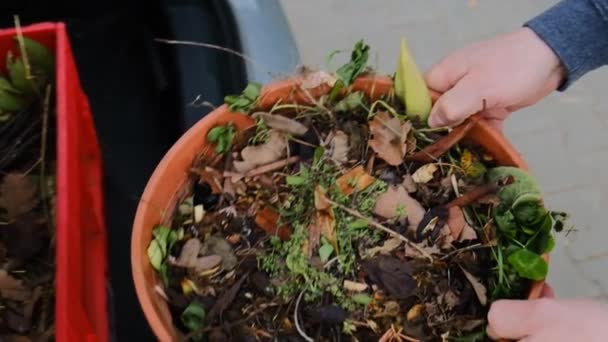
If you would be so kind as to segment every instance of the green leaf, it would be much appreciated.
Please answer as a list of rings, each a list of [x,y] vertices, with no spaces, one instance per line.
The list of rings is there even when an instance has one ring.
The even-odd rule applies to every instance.
[[[26,73],[25,66],[22,60],[14,57],[10,51],[7,54],[6,63],[6,67],[12,83],[13,87],[23,94],[32,94],[34,90],[30,81],[26,77]]]
[[[257,83],[249,83],[240,95],[231,95],[225,96],[224,101],[229,107],[230,111],[241,111],[247,113],[252,110],[255,105],[256,104],[261,92],[261,85]]]
[[[162,226],[160,226],[156,228],[152,231],[154,239],[158,245],[161,251],[163,258],[167,255],[168,240],[172,230],[169,228]]]
[[[42,44],[35,40],[27,37],[23,36],[23,42],[24,46],[30,65],[34,70],[39,69],[41,73],[47,76],[51,76],[54,72],[54,57],[53,53]],[[21,37],[15,37],[17,40]]]
[[[334,85],[329,95],[329,101],[333,101],[332,102],[337,98],[340,93],[340,92],[344,87],[344,82],[341,80],[337,80]]]
[[[216,147],[216,151],[219,155],[220,154],[224,153],[227,149],[228,143],[226,139],[222,136],[218,141]]]
[[[364,96],[362,92],[355,92],[348,95],[336,104],[334,108],[335,112],[342,112],[351,111],[359,107],[363,104]]]
[[[296,186],[304,184],[307,180],[307,178],[306,177],[298,176],[287,176],[286,178],[286,182],[287,184],[292,186]]]
[[[313,161],[313,165],[318,165],[322,159],[323,156],[325,152],[325,149],[322,147],[320,146],[315,149],[314,154]]]
[[[164,255],[162,249],[157,240],[152,240],[147,250],[147,254],[150,261],[155,270],[160,271],[161,267],[163,263],[165,254]]]
[[[319,248],[319,256],[322,262],[327,262],[332,253],[333,253],[334,249],[332,245],[328,243],[324,244]]]
[[[426,84],[407,47],[406,41],[402,40],[399,59],[394,83],[395,95],[404,103],[406,114],[410,119],[417,119],[426,124],[431,109],[432,103],[429,91]]]
[[[353,301],[359,304],[366,306],[373,300],[372,297],[366,294],[355,294],[351,297]]]
[[[228,124],[214,127],[208,132],[207,136],[207,140],[212,143],[216,143],[216,151],[219,155],[230,151],[235,134],[235,129],[231,122]]]
[[[5,90],[0,89],[0,111],[5,112],[17,112],[26,109],[26,103],[21,96]]]
[[[185,327],[187,327],[191,331],[199,331],[204,328],[205,322],[206,313],[203,307],[199,302],[193,301],[186,308],[182,313],[180,318]]]
[[[501,200],[501,204],[507,207],[511,207],[522,195],[537,195],[540,199],[541,191],[535,179],[530,174],[523,170],[515,167],[497,167],[489,170],[487,174],[488,180],[491,182],[495,182],[502,181],[509,177],[513,177],[513,182],[507,186],[502,186],[498,192],[498,195]]]
[[[535,235],[531,237],[526,244],[527,248],[539,254],[549,252],[554,248],[555,242],[551,234],[552,222],[550,215],[546,215],[544,221],[536,230]]]
[[[19,90],[18,90],[12,86],[10,82],[4,77],[0,76],[0,91],[4,91],[15,94],[19,94],[20,93]]]
[[[348,229],[352,229],[354,230],[359,229],[366,228],[369,226],[368,221],[362,219],[358,219],[356,220],[348,223],[347,226]]]
[[[253,82],[250,82],[246,87],[243,92],[243,95],[250,100],[255,101],[259,96],[261,92],[261,84]]]
[[[208,141],[214,143],[216,143],[220,138],[227,130],[227,126],[218,126],[214,127],[208,132],[207,137]]]
[[[365,70],[369,56],[369,46],[365,44],[363,40],[359,40],[355,45],[351,53],[351,57],[350,61],[339,68],[336,72],[337,76],[341,79],[345,86],[349,85]]]
[[[511,211],[516,221],[521,225],[535,227],[542,223],[548,214],[542,203],[539,195],[527,193],[519,196],[513,204]]]
[[[165,287],[167,287],[169,286],[168,267],[166,262],[163,262],[158,270],[161,280]]]
[[[524,278],[534,280],[542,280],[546,278],[548,271],[548,264],[538,255],[526,249],[520,249],[508,256],[508,261],[510,265],[512,265],[519,275]]]
[[[517,235],[518,227],[514,217],[510,210],[503,211],[500,207],[494,209],[494,218],[498,228],[501,233],[509,237],[513,238]]]

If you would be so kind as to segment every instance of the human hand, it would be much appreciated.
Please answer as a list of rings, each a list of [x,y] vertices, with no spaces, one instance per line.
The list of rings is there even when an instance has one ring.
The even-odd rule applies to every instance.
[[[534,104],[554,90],[562,83],[565,73],[560,61],[551,49],[530,28],[521,28],[515,31],[484,42],[474,44],[452,53],[430,69],[425,76],[428,87],[443,94],[434,104],[429,120],[429,126],[434,127],[453,125],[480,111],[495,126],[502,127],[502,122],[512,111]]]
[[[518,300],[504,300],[493,302],[488,315],[488,335],[494,339],[504,339],[519,340],[527,342],[539,342],[550,341],[554,342],[579,341],[593,342],[608,341],[608,309],[603,305],[591,301],[581,300],[558,300],[551,298],[544,298],[530,301]]]

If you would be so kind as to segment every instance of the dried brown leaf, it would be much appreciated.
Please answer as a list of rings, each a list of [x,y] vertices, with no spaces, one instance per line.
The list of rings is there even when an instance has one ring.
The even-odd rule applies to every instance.
[[[0,269],[0,296],[5,299],[17,301],[24,301],[30,298],[32,293],[30,289],[26,288],[23,284],[21,280],[16,279],[13,277],[5,270]]]
[[[190,268],[195,266],[202,244],[198,238],[191,238],[185,242],[183,246],[180,254],[175,264],[182,267]]]
[[[311,225],[311,231],[319,231],[321,235],[331,244],[336,252],[338,251],[336,224],[336,218],[332,207],[326,196],[326,190],[321,186],[317,184],[314,194],[316,210]],[[316,246],[310,246],[311,242],[319,243],[316,241],[311,241],[309,237],[309,247],[308,245],[309,250],[313,250]],[[312,238],[316,239],[316,236]]]
[[[327,196],[327,192],[325,188],[319,185],[318,184],[315,188],[314,195],[314,200],[315,208],[318,210],[327,210],[331,207],[331,203],[328,201]]]
[[[230,306],[234,300],[244,282],[248,277],[250,273],[246,273],[235,283],[218,298],[209,312],[207,318],[207,320],[211,322],[216,316],[220,314]]]
[[[453,241],[455,241],[452,235],[452,233],[448,224],[444,224],[439,233],[439,235],[437,239],[436,240],[436,245],[437,245],[443,250],[451,249],[454,246],[452,245]]]
[[[284,225],[278,228],[279,215],[276,211],[269,207],[265,207],[256,213],[255,220],[256,225],[265,231],[269,235],[275,235],[280,237],[284,241],[288,241],[291,235],[291,231],[288,226]]]
[[[242,161],[234,160],[234,166],[235,170],[240,173],[245,173],[253,169],[258,166],[274,162],[285,156],[287,148],[287,140],[284,134],[275,130],[270,130],[268,133],[268,138],[266,142],[262,144],[254,146],[246,146],[241,152]]]
[[[416,200],[409,195],[403,186],[400,185],[396,186],[391,186],[382,194],[377,197],[373,212],[377,215],[387,219],[396,218],[399,214],[399,207],[404,209],[408,219],[408,229],[415,231],[418,225],[424,216],[425,211],[422,205]]]
[[[340,164],[343,164],[347,162],[350,149],[349,144],[349,138],[347,134],[342,131],[336,131],[330,143],[331,147],[331,159]]]
[[[200,273],[207,271],[216,267],[222,263],[223,258],[219,255],[209,255],[203,257],[197,258],[194,264],[194,268],[195,272]]]
[[[463,273],[471,285],[481,305],[483,305],[483,306],[487,305],[487,290],[485,286],[473,275],[462,267],[460,267]]]
[[[362,267],[368,276],[371,282],[379,286],[391,296],[397,299],[403,299],[415,295],[416,283],[412,275],[413,269],[407,262],[391,256],[380,255],[370,259],[366,260],[361,263]]]
[[[465,226],[466,222],[461,207],[450,207],[449,210],[449,214],[447,224],[448,225],[454,240],[458,240]]]
[[[478,237],[477,233],[474,228],[472,228],[465,220],[465,225],[459,238],[458,241],[461,242],[478,239]]]
[[[37,185],[28,177],[22,174],[16,173],[9,173],[4,178],[0,186],[0,207],[5,209],[8,220],[11,221],[16,219],[20,216],[29,212],[35,208],[39,200],[37,197]]]
[[[355,292],[362,292],[368,289],[369,286],[367,284],[363,283],[356,282],[348,280],[344,280],[343,286],[346,291]]]
[[[293,119],[286,117],[282,115],[262,112],[258,112],[251,115],[254,119],[261,118],[267,126],[275,130],[296,136],[301,136],[305,134],[309,130],[306,126],[299,122]]]
[[[406,142],[408,134],[411,128],[411,122],[402,121],[397,118],[393,117],[387,112],[378,112],[368,124],[373,138],[368,141],[368,145],[375,151],[377,155],[391,165],[396,166],[401,164],[407,151],[407,146]]]
[[[365,189],[376,181],[376,179],[367,173],[362,165],[359,165],[338,178],[336,182],[341,192],[345,195],[349,195],[356,191],[360,191]],[[354,187],[351,185],[355,185]]]
[[[422,259],[426,257],[420,253],[417,249],[406,246],[405,251],[405,256],[411,258],[418,259]],[[428,246],[426,243],[422,245],[418,244],[419,247],[430,255],[438,254],[441,253],[440,249],[435,245]]]
[[[426,183],[433,179],[434,178],[434,174],[437,170],[438,169],[437,165],[433,163],[429,163],[422,166],[416,170],[412,176],[413,181],[416,183]]]
[[[457,304],[458,306],[459,299],[456,293],[449,289],[443,293],[439,295],[438,300],[439,304],[444,305],[446,305],[449,309],[453,309]]]
[[[417,186],[412,177],[412,175],[408,174],[407,174],[403,177],[403,181],[402,184],[405,189],[408,193],[413,193],[417,191]]]
[[[204,256],[210,256],[214,255],[221,256],[221,269],[224,271],[228,271],[233,269],[237,264],[237,258],[234,253],[233,249],[230,245],[224,238],[217,236],[209,236],[203,243],[200,250],[200,254]],[[210,263],[215,260],[208,260],[205,262]]]
[[[401,239],[395,238],[394,237],[389,239],[385,240],[382,246],[378,246],[371,248],[366,251],[366,255],[370,257],[372,257],[376,255],[377,254],[389,254],[394,250],[400,246],[403,242]]]
[[[300,79],[300,88],[305,89],[313,89],[318,87],[322,85],[326,85],[330,87],[333,87],[337,80],[335,76],[327,72],[323,71],[319,71],[315,72],[307,72],[304,77]]]
[[[415,304],[415,305],[411,307],[408,311],[406,316],[407,320],[411,322],[417,319],[422,316],[422,314],[424,311],[424,306],[421,304]]]

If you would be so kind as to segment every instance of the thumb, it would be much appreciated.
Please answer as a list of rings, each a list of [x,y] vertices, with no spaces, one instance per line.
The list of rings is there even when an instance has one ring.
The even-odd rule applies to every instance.
[[[558,308],[559,304],[553,300],[549,299],[529,300],[500,300],[493,303],[488,314],[488,335],[493,339],[511,339],[518,340],[537,332],[555,322],[556,315],[560,315]]]
[[[432,108],[429,120],[429,126],[434,127],[448,126],[459,122],[465,119],[469,116],[478,112],[484,109],[484,100],[481,94],[484,89],[480,89],[479,81],[468,75],[463,78],[452,88],[441,96]],[[491,107],[493,103],[486,103],[486,107]]]

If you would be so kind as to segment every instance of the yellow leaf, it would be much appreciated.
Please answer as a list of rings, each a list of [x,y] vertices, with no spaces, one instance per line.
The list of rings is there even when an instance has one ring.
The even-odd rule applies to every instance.
[[[401,48],[399,60],[395,77],[395,92],[398,98],[402,100],[405,106],[407,115],[410,119],[417,118],[422,122],[426,124],[432,105],[431,98],[426,84],[420,72],[408,50],[405,39],[402,39]]]

